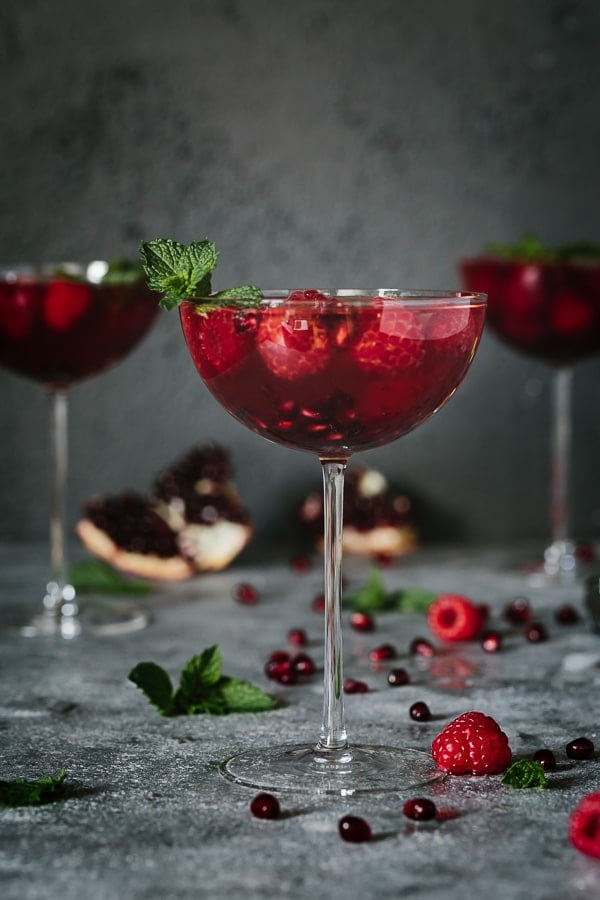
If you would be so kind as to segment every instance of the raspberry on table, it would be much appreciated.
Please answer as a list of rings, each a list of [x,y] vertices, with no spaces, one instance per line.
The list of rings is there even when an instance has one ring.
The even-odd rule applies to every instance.
[[[428,624],[432,632],[439,638],[446,641],[464,641],[471,640],[478,635],[484,622],[482,608],[463,595],[455,594],[441,594],[429,607],[427,617]]]
[[[585,855],[596,858],[600,858],[600,791],[585,796],[571,814],[568,827],[568,836],[571,843],[575,848]]]
[[[507,737],[494,719],[478,711],[469,711],[455,718],[432,742],[432,756],[439,767],[452,774],[492,775],[502,773],[511,762],[512,754]]]

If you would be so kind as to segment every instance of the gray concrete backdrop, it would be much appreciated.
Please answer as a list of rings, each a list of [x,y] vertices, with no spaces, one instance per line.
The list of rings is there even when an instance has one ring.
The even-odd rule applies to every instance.
[[[550,242],[600,237],[600,5],[594,0],[507,0],[499,5],[479,0],[298,0],[294,3],[270,0],[85,0],[18,0],[0,10],[1,255],[7,261],[110,257],[135,253],[140,240],[162,235],[185,241],[209,235],[222,251],[215,287],[251,280],[266,287],[381,284],[416,287],[457,287],[456,260],[493,240],[512,240],[531,230]],[[176,315],[163,314],[147,341],[116,369],[72,389],[69,517],[91,493],[146,487],[155,473],[197,440],[218,439],[232,448],[240,488],[266,539],[291,537],[290,508],[321,479],[315,459],[265,443],[229,418],[202,387],[184,348]],[[426,537],[476,541],[543,536],[547,529],[548,450],[550,377],[544,366],[516,355],[488,335],[465,384],[447,407],[412,436],[370,455],[370,460],[420,501]],[[46,528],[47,428],[45,401],[40,385],[0,372],[0,538],[43,537]],[[574,521],[578,535],[600,534],[600,359],[579,364],[575,378]]]

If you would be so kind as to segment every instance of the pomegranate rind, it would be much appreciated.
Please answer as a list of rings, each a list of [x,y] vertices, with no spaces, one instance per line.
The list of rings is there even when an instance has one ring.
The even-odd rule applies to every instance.
[[[98,528],[88,519],[81,519],[76,526],[76,532],[83,544],[90,553],[122,572],[145,579],[160,581],[181,581],[191,579],[197,572],[195,567],[181,556],[164,558],[153,554],[142,554],[124,550],[118,547],[105,531]]]

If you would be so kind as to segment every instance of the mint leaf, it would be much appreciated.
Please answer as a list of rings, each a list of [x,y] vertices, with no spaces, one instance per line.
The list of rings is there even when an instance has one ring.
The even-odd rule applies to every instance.
[[[501,782],[515,788],[546,787],[547,781],[544,769],[540,762],[533,760],[522,760],[511,764]]]
[[[127,259],[119,258],[108,261],[108,267],[106,272],[102,278],[102,283],[110,285],[127,284],[133,284],[139,281],[143,278],[144,272],[142,266],[138,263]]]
[[[263,299],[263,292],[256,285],[243,285],[218,292],[211,296],[211,302],[218,301],[215,305],[225,306],[226,305],[241,305],[239,301],[255,301]],[[255,303],[248,303],[249,306],[257,305]]]
[[[373,567],[370,571],[369,577],[366,585],[355,594],[348,597],[346,601],[353,609],[363,612],[372,612],[392,609],[395,608],[397,600],[397,593],[391,593],[387,592],[379,569]]]
[[[396,608],[400,611],[410,613],[426,613],[430,605],[436,598],[437,594],[422,588],[415,587],[403,589],[396,594]]]
[[[553,262],[557,260],[558,256],[557,251],[545,245],[534,235],[525,235],[519,242],[506,244],[498,243],[488,245],[486,249],[489,254],[511,261],[528,263],[547,262]]]
[[[214,243],[205,239],[201,241],[185,245],[166,239],[158,239],[148,242],[142,242],[140,249],[142,264],[148,280],[149,289],[165,294],[159,304],[165,309],[170,310],[175,308],[186,298],[209,296],[211,289],[211,274],[216,265],[218,256]]]
[[[143,595],[152,591],[151,586],[142,582],[124,577],[109,565],[98,560],[92,559],[81,561],[73,566],[69,575],[69,580],[78,593],[93,592],[115,595]]]
[[[595,260],[600,259],[600,243],[589,241],[580,241],[566,244],[559,248],[558,252],[561,258],[567,261],[580,260]]]
[[[227,711],[231,713],[251,713],[267,711],[273,709],[277,704],[275,699],[257,687],[248,682],[234,678],[227,677],[222,679],[219,686],[221,695],[226,703]]]
[[[172,682],[167,672],[160,666],[152,662],[140,662],[130,672],[127,678],[145,693],[151,703],[158,708],[162,715],[167,716],[174,714],[174,702]]]
[[[32,781],[20,778],[8,781],[0,781],[0,805],[12,807],[38,805],[49,799],[52,795],[60,793],[61,787],[67,776],[67,772],[63,768],[57,777],[45,776]]]
[[[248,682],[221,675],[222,655],[219,647],[214,645],[188,660],[182,671],[179,686],[174,695],[172,685],[168,675],[161,667],[151,663],[140,663],[129,673],[129,678],[146,693],[151,702],[159,708],[163,715],[188,715],[199,714],[222,715],[233,713],[256,713],[272,709],[277,705],[275,700],[259,688]]]

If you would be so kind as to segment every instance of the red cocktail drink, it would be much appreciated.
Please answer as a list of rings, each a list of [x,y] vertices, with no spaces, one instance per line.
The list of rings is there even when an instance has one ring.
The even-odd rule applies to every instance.
[[[414,429],[449,398],[463,378],[473,358],[483,326],[485,303],[470,296],[449,298],[442,294],[402,297],[392,293],[337,292],[335,296],[309,291],[267,297],[257,309],[221,308],[208,312],[188,301],[179,309],[184,333],[193,361],[204,381],[222,405],[249,428],[278,443],[331,459],[347,459],[352,453],[378,447]]]

